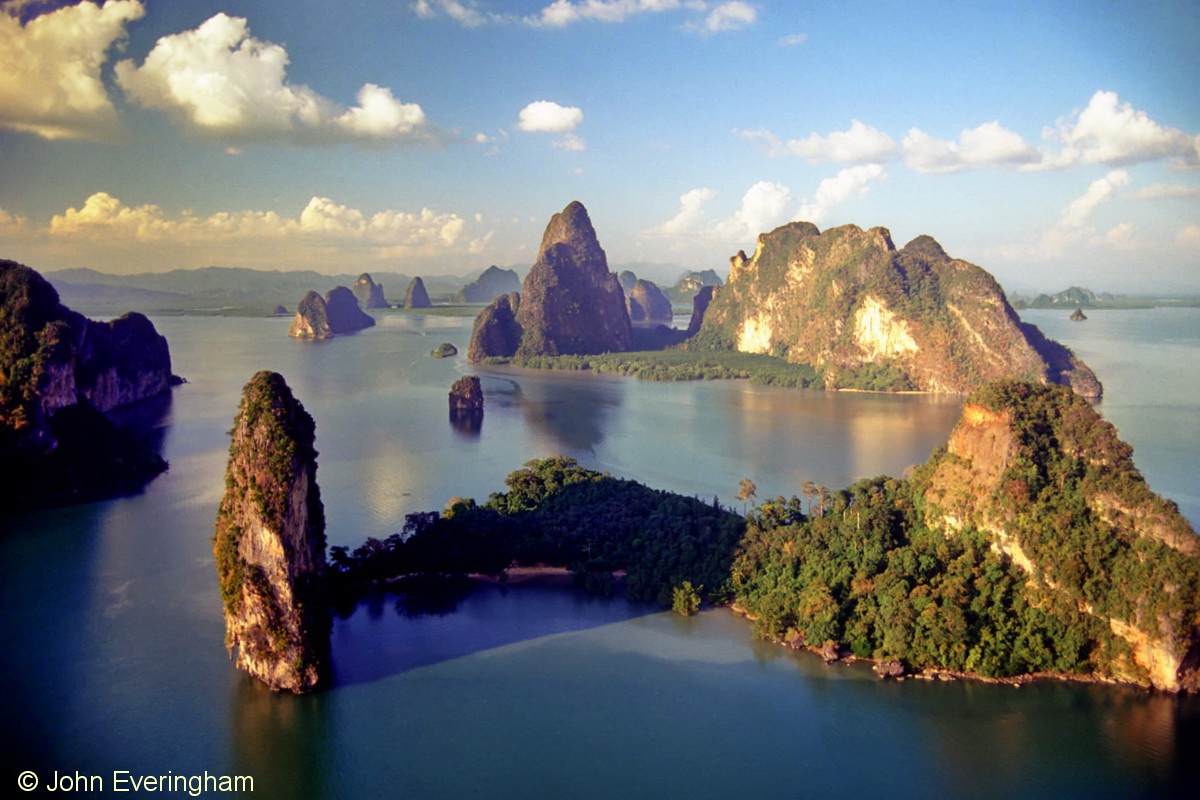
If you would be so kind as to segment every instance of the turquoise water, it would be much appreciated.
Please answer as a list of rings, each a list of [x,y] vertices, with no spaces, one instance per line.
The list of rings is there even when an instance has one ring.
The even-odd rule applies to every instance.
[[[441,340],[465,346],[471,320],[394,315],[361,335],[315,344],[288,340],[285,319],[159,318],[186,386],[177,390],[159,426],[170,469],[138,496],[0,520],[0,630],[4,637],[4,772],[100,774],[112,790],[112,772],[252,775],[257,797],[696,797],[886,792],[888,796],[1162,796],[1195,785],[1200,723],[1198,703],[1119,688],[1045,684],[1018,689],[963,683],[878,683],[865,667],[835,667],[751,639],[747,624],[721,609],[686,620],[658,610],[547,587],[483,587],[442,613],[410,617],[390,598],[377,598],[334,623],[334,689],[305,699],[272,695],[234,669],[226,658],[210,543],[232,420],[242,385],[257,368],[281,371],[318,422],[319,477],[330,523],[330,544],[353,544],[398,530],[406,512],[439,508],[454,494],[484,497],[525,460],[558,452],[655,486],[731,502],[740,477],[751,476],[763,496],[793,492],[808,478],[836,488],[877,472],[896,474],[944,441],[958,414],[958,401],[776,390],[729,382],[665,385],[602,377],[495,370],[482,372],[488,410],[476,434],[455,430],[446,418],[446,393],[466,362],[427,357]],[[1096,367],[1109,391],[1100,410],[1118,424],[1155,488],[1178,501],[1195,523],[1197,400],[1195,370],[1200,312],[1094,313],[1085,328],[1036,319]]]

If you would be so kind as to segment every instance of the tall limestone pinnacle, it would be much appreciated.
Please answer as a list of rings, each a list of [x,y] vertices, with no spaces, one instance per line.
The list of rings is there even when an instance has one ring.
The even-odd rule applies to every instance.
[[[276,691],[309,692],[319,687],[328,678],[331,619],[323,592],[326,567],[323,505],[316,479],[315,423],[279,374],[262,370],[246,384],[233,430],[226,476],[226,490],[217,515],[214,551],[226,623],[226,644],[237,665]]]
[[[500,298],[482,311],[476,323],[476,333],[496,327],[489,322],[498,314],[497,301],[514,312],[512,329],[504,336],[491,337],[496,341],[519,342],[516,351],[499,352],[478,342],[474,333],[468,359],[477,361],[490,356],[519,357],[628,351],[632,345],[632,330],[623,292],[617,275],[609,271],[606,258],[586,209],[576,200],[551,219],[545,231],[537,260],[526,277],[520,296]]]

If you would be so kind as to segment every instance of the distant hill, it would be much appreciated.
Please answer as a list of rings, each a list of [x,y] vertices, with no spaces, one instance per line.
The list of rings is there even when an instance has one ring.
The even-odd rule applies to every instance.
[[[45,273],[65,303],[93,314],[120,313],[126,311],[228,311],[234,313],[267,313],[278,304],[292,310],[309,289],[324,293],[338,285],[352,287],[359,278],[360,274],[324,274],[309,270],[286,271],[223,267],[206,268],[126,275],[116,275],[89,269],[71,269]],[[432,295],[450,296],[463,284],[462,276],[426,277],[426,285]],[[374,279],[392,291],[400,291],[411,282],[411,276],[403,273],[373,272]]]

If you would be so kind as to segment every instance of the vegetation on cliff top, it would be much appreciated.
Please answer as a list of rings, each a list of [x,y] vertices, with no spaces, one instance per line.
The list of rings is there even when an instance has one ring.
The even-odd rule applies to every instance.
[[[723,602],[733,554],[745,526],[741,517],[715,504],[663,491],[581,467],[573,460],[562,456],[529,462],[506,478],[507,493],[495,493],[481,506],[472,499],[453,498],[442,513],[430,512],[409,515],[403,532],[383,540],[371,539],[351,553],[344,547],[333,547],[330,560],[334,575],[344,591],[353,594],[356,586],[406,575],[463,575],[471,573],[502,575],[509,566],[542,564],[569,567],[589,589],[611,593],[614,570],[626,571],[625,585],[629,598],[671,604],[674,590],[688,580],[694,587],[706,587],[706,597]]]

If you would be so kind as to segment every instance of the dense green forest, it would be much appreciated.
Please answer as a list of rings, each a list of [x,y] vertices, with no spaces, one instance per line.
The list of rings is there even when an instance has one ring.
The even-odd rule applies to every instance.
[[[403,531],[383,540],[371,539],[353,551],[341,546],[332,548],[330,559],[333,582],[340,595],[353,595],[372,583],[400,576],[423,575],[458,576],[474,573],[502,576],[509,566],[543,564],[570,568],[589,591],[613,592],[615,571],[625,571],[624,588],[630,598],[672,604],[674,589],[687,582],[706,598],[716,602],[728,601],[727,584],[734,553],[745,527],[744,519],[719,505],[651,488],[579,466],[574,460],[562,456],[529,462],[506,478],[507,492],[493,494],[482,506],[472,499],[453,498],[443,511],[409,514]]]

